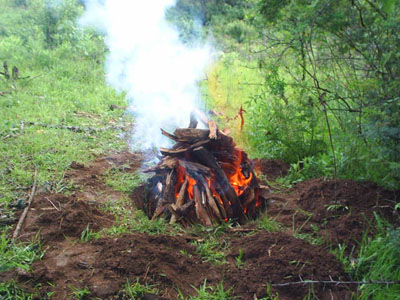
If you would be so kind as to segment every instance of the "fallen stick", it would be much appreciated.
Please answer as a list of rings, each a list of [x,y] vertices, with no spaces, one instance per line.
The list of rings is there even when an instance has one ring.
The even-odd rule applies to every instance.
[[[96,127],[80,127],[74,126],[58,125],[60,124],[55,125],[43,123],[29,122],[25,122],[25,125],[33,126],[37,126],[55,129],[64,129],[79,133],[83,132],[87,132],[92,133],[105,131],[110,130],[123,130],[127,128],[126,126],[116,126],[100,127],[94,128]]]
[[[343,285],[343,284],[347,285],[351,284],[358,285],[375,284],[388,285],[400,285],[400,281],[372,281],[374,280],[368,281],[344,281],[324,280],[303,280],[305,281],[301,281],[282,283],[273,283],[269,285],[273,286],[280,287],[292,285],[297,285],[318,284],[322,284],[327,285],[325,284]]]
[[[13,234],[12,238],[14,241],[17,237],[21,229],[28,212],[32,203],[33,202],[37,187],[37,174],[38,172],[36,167],[35,166],[34,179],[34,180],[32,188],[31,193],[28,200],[28,204],[25,208],[19,220],[15,230]]]

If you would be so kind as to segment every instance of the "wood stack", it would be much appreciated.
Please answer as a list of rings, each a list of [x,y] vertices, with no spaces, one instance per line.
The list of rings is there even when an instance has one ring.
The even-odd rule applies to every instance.
[[[198,112],[191,115],[190,128],[177,128],[173,134],[161,130],[164,135],[176,142],[172,149],[163,148],[159,149],[163,156],[159,163],[146,171],[155,173],[142,188],[144,194],[140,197],[136,197],[136,205],[143,209],[151,219],[162,217],[169,219],[171,223],[179,222],[185,225],[200,223],[206,226],[210,226],[214,223],[231,221],[243,223],[248,219],[254,219],[266,205],[266,188],[260,186],[253,170],[252,164],[246,153],[235,146],[234,140],[219,130],[214,122],[207,119],[204,114]],[[197,117],[207,125],[209,129],[197,129]]]

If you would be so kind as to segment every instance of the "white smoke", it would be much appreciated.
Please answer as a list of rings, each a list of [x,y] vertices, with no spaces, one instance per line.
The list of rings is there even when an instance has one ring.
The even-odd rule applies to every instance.
[[[131,104],[130,108],[134,113],[136,120],[135,133],[133,139],[134,144],[140,144],[142,148],[165,146],[167,142],[160,132],[160,128],[171,129],[188,125],[191,111],[201,103],[197,82],[204,73],[205,68],[211,61],[211,48],[207,45],[200,47],[191,48],[181,43],[177,30],[165,21],[165,10],[175,4],[175,0],[150,0],[146,1],[132,0],[87,0],[86,5],[86,10],[81,20],[81,24],[96,27],[105,34],[109,54],[107,60],[107,81],[118,90],[126,91]]]

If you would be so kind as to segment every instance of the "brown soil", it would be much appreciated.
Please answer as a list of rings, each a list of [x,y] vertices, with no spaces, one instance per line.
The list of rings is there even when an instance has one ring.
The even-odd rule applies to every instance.
[[[42,243],[47,244],[56,241],[62,241],[68,238],[79,238],[88,225],[91,231],[98,231],[103,228],[111,226],[114,222],[114,217],[101,212],[94,204],[90,204],[82,200],[78,200],[76,195],[67,196],[61,195],[44,193],[37,196],[33,205],[25,221],[22,232],[19,237],[20,240],[28,241],[34,239],[38,236]]]
[[[205,236],[175,236],[135,233],[103,238],[85,243],[79,241],[80,234],[88,225],[91,230],[96,231],[114,225],[114,217],[102,211],[98,205],[107,201],[115,201],[124,196],[104,183],[104,174],[113,167],[125,172],[134,172],[141,164],[141,156],[137,154],[120,153],[111,156],[101,157],[88,166],[74,162],[68,176],[78,188],[70,195],[38,193],[20,235],[21,240],[30,240],[38,234],[46,251],[43,259],[34,263],[30,274],[16,270],[0,275],[0,281],[16,277],[28,291],[41,283],[40,293],[55,291],[54,299],[65,299],[72,293],[71,286],[78,288],[89,287],[92,297],[103,299],[118,299],[120,291],[127,280],[156,285],[164,299],[177,299],[178,291],[186,295],[196,295],[194,287],[199,288],[206,279],[208,285],[215,286],[222,281],[226,289],[231,288],[233,295],[245,300],[267,297],[267,284],[294,282],[301,280],[347,280],[346,275],[341,265],[328,250],[330,246],[314,246],[304,240],[294,238],[292,233],[311,233],[315,236],[321,235],[334,245],[339,243],[356,246],[375,211],[394,223],[399,224],[399,216],[393,209],[395,203],[399,201],[399,192],[385,191],[371,184],[340,180],[328,181],[317,179],[301,183],[289,191],[276,189],[271,193],[267,213],[285,226],[284,232],[272,233],[261,231],[251,224],[225,231],[219,239],[230,245],[227,255],[227,263],[219,266],[203,261],[192,244],[193,239],[204,240]],[[313,286],[299,285],[272,288],[272,293],[279,293],[279,299],[301,299],[311,291],[320,299],[349,299],[352,288],[344,286],[314,284]],[[149,294],[147,299],[161,299]],[[315,233],[315,226],[321,229]]]
[[[271,194],[271,203],[268,212],[280,222],[298,233],[311,233],[315,236],[321,237],[334,246],[340,244],[347,247],[347,253],[357,255],[364,232],[374,233],[375,220],[374,213],[382,217],[395,226],[400,225],[400,214],[393,208],[400,200],[400,191],[388,191],[368,182],[358,182],[350,180],[325,180],[320,178],[304,181],[288,192],[277,194]]]
[[[55,290],[59,299],[64,299],[71,292],[70,285],[81,288],[87,287],[93,292],[91,296],[103,299],[114,299],[127,281],[134,283],[138,278],[142,282],[156,285],[161,291],[162,295],[170,299],[177,299],[177,291],[179,290],[185,294],[193,293],[192,286],[200,286],[206,278],[212,284],[219,283],[221,271],[207,263],[203,263],[200,258],[196,256],[194,247],[189,244],[185,238],[161,235],[153,236],[145,234],[137,233],[129,235],[124,235],[113,238],[103,238],[90,243],[81,243],[73,245],[65,242],[57,245],[47,251],[45,260],[34,263],[32,277],[36,283],[41,283],[45,285],[49,282],[55,283]]]
[[[258,297],[267,297],[266,283],[274,283],[297,282],[303,280],[346,280],[341,264],[337,262],[334,256],[321,247],[314,246],[302,240],[297,239],[285,233],[278,233],[260,232],[244,239],[238,238],[232,241],[232,253],[228,256],[231,270],[227,275],[227,282],[234,287],[235,294],[242,295],[243,299],[254,299],[254,294]],[[320,299],[332,299],[331,295],[336,299],[346,299],[348,296],[348,288],[341,286],[335,286],[325,287],[322,285],[314,285],[314,293]],[[302,285],[291,285],[293,286],[275,287],[271,290],[280,295],[279,299],[302,299],[309,291],[310,286]],[[239,269],[237,259],[242,251],[242,263]]]
[[[270,159],[255,159],[254,162],[255,169],[257,173],[257,174],[261,174],[265,175],[268,180],[272,181],[276,180],[279,177],[283,177],[287,175],[290,168],[290,165],[280,160]]]
[[[350,180],[333,180],[325,181],[322,179],[315,179],[299,184],[295,189],[299,193],[298,204],[301,208],[313,213],[311,221],[316,224],[320,224],[322,230],[321,234],[326,236],[331,243],[338,244],[344,244],[357,250],[363,234],[366,229],[372,231],[375,224],[374,212],[395,225],[400,225],[399,213],[395,211],[394,207],[400,200],[400,191],[388,191],[378,187],[375,184],[367,182],[358,182]]]

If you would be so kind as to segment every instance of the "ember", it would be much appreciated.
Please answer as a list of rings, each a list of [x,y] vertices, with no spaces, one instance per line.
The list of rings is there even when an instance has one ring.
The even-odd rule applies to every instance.
[[[146,191],[143,202],[137,205],[144,209],[149,217],[153,219],[162,216],[169,219],[171,223],[179,222],[185,225],[193,223],[200,223],[206,226],[230,220],[236,222],[243,223],[248,219],[255,219],[260,211],[265,208],[266,202],[265,196],[267,188],[259,185],[250,160],[245,152],[237,148],[232,138],[226,135],[216,127],[215,122],[208,120],[202,113],[196,113],[203,123],[207,124],[210,129],[196,129],[197,123],[196,116],[192,114],[189,128],[179,128],[172,134],[162,130],[162,134],[177,142],[172,149],[161,148],[162,159],[157,165],[145,171],[155,173],[144,186]]]

